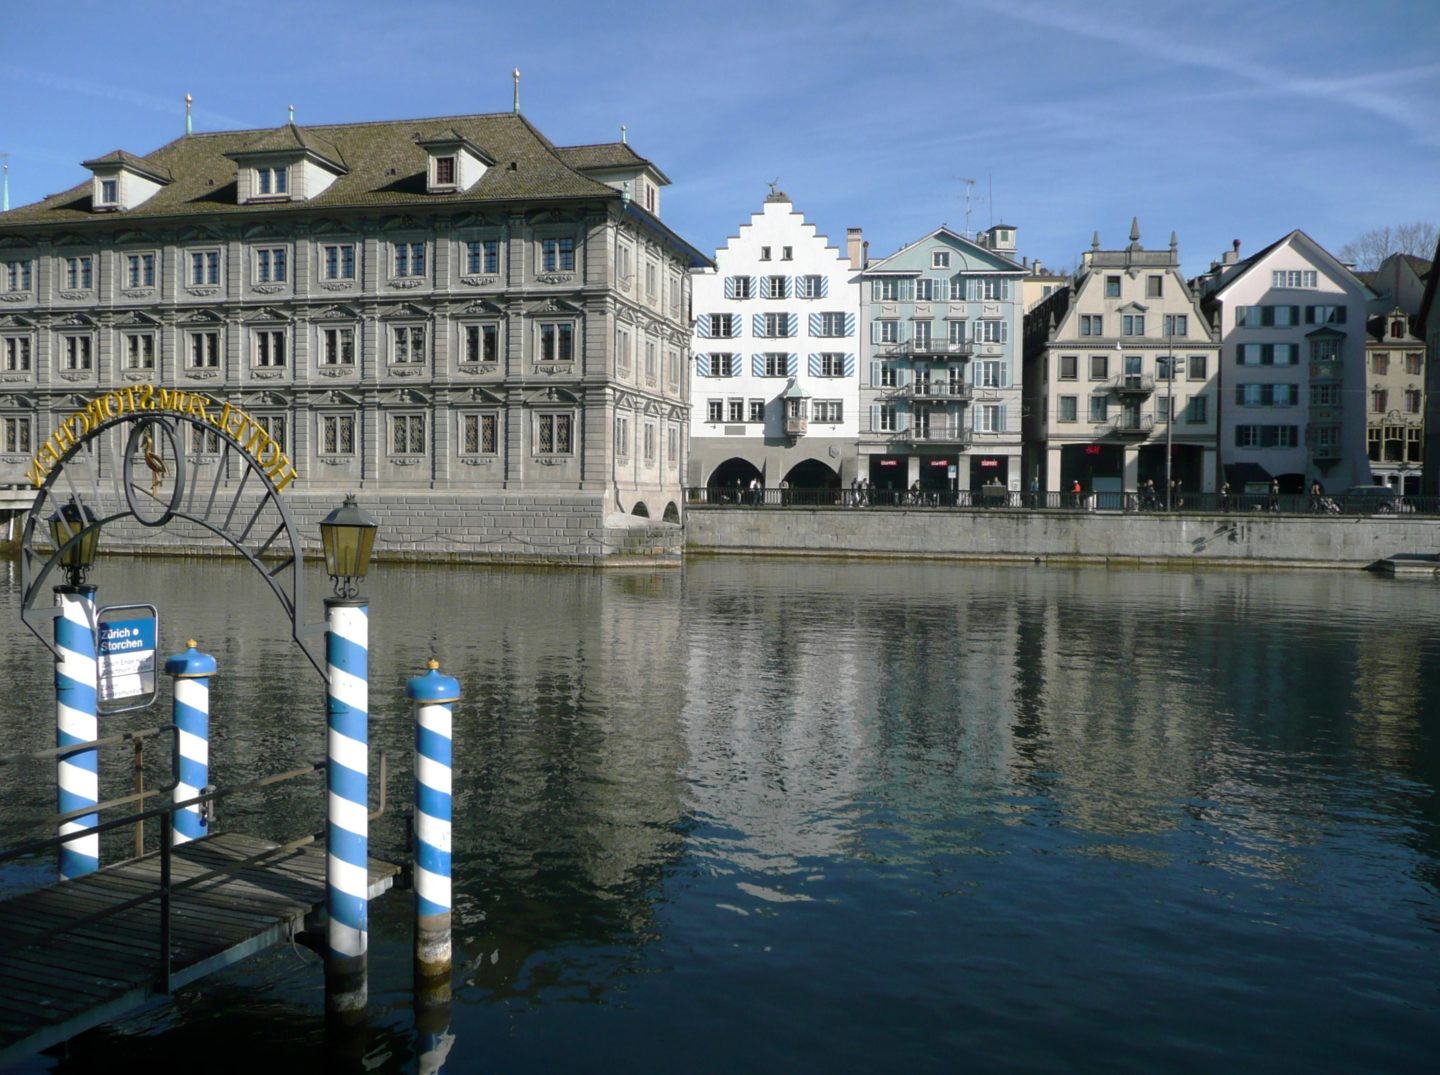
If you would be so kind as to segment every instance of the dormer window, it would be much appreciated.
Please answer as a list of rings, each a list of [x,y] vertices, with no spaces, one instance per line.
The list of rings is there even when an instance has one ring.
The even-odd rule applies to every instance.
[[[146,201],[172,180],[168,170],[121,150],[117,150],[103,157],[84,162],[84,166],[92,172],[91,205],[93,210],[103,212],[121,211],[131,209]]]
[[[241,149],[223,154],[237,164],[237,203],[288,201],[308,201],[317,197],[349,170],[338,150],[323,137],[290,123],[283,127],[264,133]]]
[[[416,137],[416,144],[427,153],[426,177],[428,193],[452,193],[468,190],[475,185],[495,162],[487,153],[469,139],[450,127],[428,137]]]
[[[261,196],[286,194],[288,185],[287,178],[288,170],[283,167],[262,167],[256,169],[256,192]]]

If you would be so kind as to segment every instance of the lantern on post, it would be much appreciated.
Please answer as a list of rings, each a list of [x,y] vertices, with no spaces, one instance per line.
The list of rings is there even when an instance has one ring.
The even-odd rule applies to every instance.
[[[342,598],[353,598],[358,595],[360,583],[367,574],[377,523],[358,506],[353,494],[347,494],[341,507],[334,510],[320,523],[321,536],[327,573],[333,582],[336,596]]]
[[[336,1028],[363,1026],[368,993],[368,601],[358,593],[367,572],[377,523],[359,508],[352,493],[319,524],[327,570],[335,586],[335,596],[326,599],[327,727],[327,908],[326,1011]]]
[[[56,549],[60,556],[59,563],[66,573],[68,585],[73,588],[82,585],[86,575],[93,565],[97,554],[100,531],[94,512],[87,506],[80,505],[72,495],[69,501],[48,517],[49,530]]]

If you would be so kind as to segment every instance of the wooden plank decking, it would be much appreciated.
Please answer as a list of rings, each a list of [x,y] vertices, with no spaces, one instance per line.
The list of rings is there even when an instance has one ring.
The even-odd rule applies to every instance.
[[[39,1051],[136,1009],[162,994],[157,987],[160,941],[159,897],[93,923],[66,931],[66,924],[141,895],[159,893],[160,855],[156,852],[93,874],[0,902],[0,1064]],[[262,860],[171,895],[171,988],[181,987],[299,932],[306,916],[325,903],[325,850],[319,843],[282,853],[274,843],[226,832],[174,849],[171,867],[172,885],[268,852]],[[389,890],[399,867],[371,859],[369,870],[370,897]]]

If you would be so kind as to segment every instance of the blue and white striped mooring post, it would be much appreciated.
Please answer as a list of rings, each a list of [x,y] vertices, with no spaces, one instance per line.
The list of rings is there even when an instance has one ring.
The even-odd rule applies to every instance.
[[[165,671],[174,678],[172,711],[178,738],[175,766],[175,783],[172,802],[179,803],[192,799],[201,794],[209,783],[209,679],[217,671],[214,656],[197,651],[195,640],[188,640],[186,652],[166,658]],[[193,804],[173,812],[170,838],[173,847],[208,835],[208,809],[200,804]]]
[[[62,585],[54,588],[59,614],[55,621],[56,664],[55,671],[57,746],[62,749],[77,744],[95,741],[98,737],[95,585]],[[98,751],[92,748],[57,758],[58,811],[62,814],[98,805]],[[59,876],[62,881],[82,876],[99,869],[99,833],[91,833],[59,845]],[[88,813],[60,823],[59,836],[97,826],[99,813]]]
[[[449,978],[452,966],[451,917],[453,703],[460,697],[457,679],[440,674],[438,661],[430,660],[428,673],[408,680],[407,695],[415,705],[415,824],[416,848],[413,874],[416,896],[415,969],[419,979]]]
[[[368,602],[363,598],[331,598],[326,600],[327,625],[326,644],[328,696],[327,773],[327,913],[326,1014],[346,1021],[363,1018],[367,1002],[368,894]]]

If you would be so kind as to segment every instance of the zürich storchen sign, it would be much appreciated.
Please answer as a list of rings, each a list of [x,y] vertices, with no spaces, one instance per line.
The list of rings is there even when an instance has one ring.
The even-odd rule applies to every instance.
[[[166,415],[184,417],[192,423],[211,426],[231,439],[268,476],[276,492],[282,491],[298,476],[288,456],[263,426],[240,407],[199,392],[141,383],[105,392],[61,420],[30,461],[25,474],[37,489],[43,486],[48,475],[75,446],[116,422]],[[145,459],[158,481],[164,464],[155,451],[154,443],[144,446]]]

